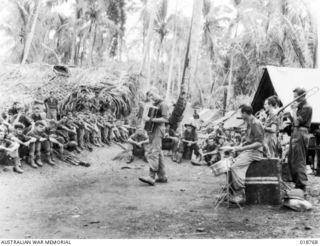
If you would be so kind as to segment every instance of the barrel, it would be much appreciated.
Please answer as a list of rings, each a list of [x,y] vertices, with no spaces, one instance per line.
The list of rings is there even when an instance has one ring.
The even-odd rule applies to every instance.
[[[246,203],[249,205],[254,205],[258,204],[265,205],[279,205],[282,203],[280,187],[281,165],[279,159],[263,159],[261,160],[252,162],[249,167],[246,174],[246,181],[245,185],[246,197]]]

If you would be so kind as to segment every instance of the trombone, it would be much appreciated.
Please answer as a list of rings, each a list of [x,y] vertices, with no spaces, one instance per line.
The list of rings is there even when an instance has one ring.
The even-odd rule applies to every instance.
[[[282,107],[278,110],[277,115],[278,115],[282,112],[287,108],[300,99],[305,96],[306,96],[306,99],[309,98],[319,92],[319,87],[314,87],[310,89],[303,94],[296,98],[292,101],[286,105]]]

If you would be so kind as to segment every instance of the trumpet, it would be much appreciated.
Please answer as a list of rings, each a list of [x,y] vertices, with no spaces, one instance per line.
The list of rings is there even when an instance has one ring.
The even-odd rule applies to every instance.
[[[306,99],[309,98],[319,92],[319,87],[314,87],[310,89],[300,96],[296,98],[292,101],[286,105],[282,107],[278,110],[277,115],[279,115],[281,113],[287,108],[298,101],[300,99],[305,96],[306,96]]]

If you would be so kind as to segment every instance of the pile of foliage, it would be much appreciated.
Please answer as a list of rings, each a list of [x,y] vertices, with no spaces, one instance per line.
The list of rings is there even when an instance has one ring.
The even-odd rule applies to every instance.
[[[109,64],[108,68],[103,67],[86,69],[76,68],[69,67],[70,72],[69,76],[62,76],[53,71],[53,66],[45,64],[31,64],[27,65],[8,65],[3,67],[3,71],[0,72],[0,77],[1,81],[0,88],[1,93],[0,100],[1,109],[11,106],[14,101],[18,101],[27,106],[32,104],[35,100],[42,101],[47,97],[52,90],[55,96],[60,102],[61,113],[65,113],[70,110],[75,111],[83,110],[81,105],[87,104],[90,108],[94,101],[100,105],[99,110],[108,107],[113,110],[118,118],[125,117],[138,108],[137,103],[142,95],[139,90],[139,80],[144,79],[131,72],[125,73],[121,71],[127,70],[119,64]]]
[[[106,109],[110,108],[115,114],[117,118],[126,117],[130,115],[133,109],[136,105],[137,97],[139,94],[138,90],[139,84],[139,77],[134,74],[127,76],[117,83],[100,82],[95,85],[88,86],[86,85],[81,85],[77,87],[63,99],[60,105],[60,110],[63,114],[69,111],[80,111],[88,109],[94,112],[100,112]]]

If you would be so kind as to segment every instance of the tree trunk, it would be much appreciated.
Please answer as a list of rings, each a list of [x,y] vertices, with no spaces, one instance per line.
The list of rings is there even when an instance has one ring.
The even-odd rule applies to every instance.
[[[27,38],[25,47],[21,64],[25,64],[28,57],[32,41],[32,40],[34,36],[36,25],[39,14],[41,2],[41,0],[37,0],[35,7],[36,8],[35,11],[33,20],[30,32],[29,33]]]
[[[188,88],[195,85],[199,90],[201,103],[203,103],[203,98],[201,98],[202,94],[202,92],[199,84],[197,84],[196,80],[197,74],[197,70],[199,54],[201,44],[202,26],[203,28],[201,21],[203,4],[203,0],[196,0],[198,1],[194,1],[193,10],[193,15],[192,32],[190,48],[190,53],[189,57],[190,61],[190,79],[188,84]]]
[[[159,45],[157,51],[156,61],[155,72],[155,77],[154,81],[157,85],[158,84],[159,76],[159,63],[160,57],[162,46],[163,41],[163,37],[161,36],[159,41]]]
[[[176,94],[178,95],[180,94],[181,86],[182,70],[182,68],[181,70],[182,66],[180,58],[182,56],[178,56],[177,62],[179,63],[177,65],[178,67],[177,83],[177,90]]]
[[[153,51],[149,49],[149,51],[146,61],[147,59],[147,81],[146,81],[147,83],[145,87],[145,91],[148,91],[150,87],[151,83],[152,68],[151,64],[152,65],[151,51]]]
[[[208,59],[209,57],[208,62],[208,66],[210,85],[211,85],[210,88],[210,97],[208,101],[207,106],[210,107],[213,96],[212,94],[215,83],[216,77],[213,79],[212,66],[211,62],[211,58],[209,56]]]
[[[89,65],[92,66],[93,64],[93,54],[95,42],[96,34],[96,23],[94,22],[92,22],[91,26],[90,30],[91,28],[91,35],[92,35],[90,44],[89,59]]]
[[[227,92],[226,99],[226,105],[225,107],[227,111],[229,104],[229,103],[231,96],[232,87],[233,69],[233,49],[231,52],[231,58],[229,70],[229,76]]]
[[[144,68],[146,60],[147,57],[150,49],[150,47],[152,36],[154,23],[156,11],[156,5],[157,1],[149,0],[150,4],[152,4],[151,8],[150,8],[151,10],[149,22],[147,35],[146,39],[146,43],[142,60],[141,65],[139,70],[139,74],[142,74],[142,72]]]
[[[189,54],[191,39],[192,29],[193,25],[193,21],[195,13],[194,8],[195,10],[195,6],[198,1],[199,0],[194,0],[193,7],[193,12],[191,22],[188,39],[186,52],[184,62],[181,80],[181,88],[178,99],[171,115],[169,121],[173,130],[176,130],[178,127],[183,118],[183,114],[186,107],[187,101],[187,84],[185,81],[185,79],[187,68],[189,64]]]
[[[311,24],[313,33],[315,33],[315,46],[313,54],[313,68],[319,68],[320,64],[319,65],[320,49],[319,45],[320,35],[320,19],[319,15],[320,3],[319,1],[307,1],[307,6],[308,8],[311,21]]]
[[[168,100],[170,96],[171,87],[172,83],[172,78],[174,62],[175,52],[177,39],[176,41],[176,33],[177,21],[175,17],[175,19],[173,34],[173,45],[171,51],[171,55],[169,68],[169,72],[167,84],[167,89],[165,99]],[[176,1],[175,12],[175,16],[177,12],[177,5],[178,1]]]

